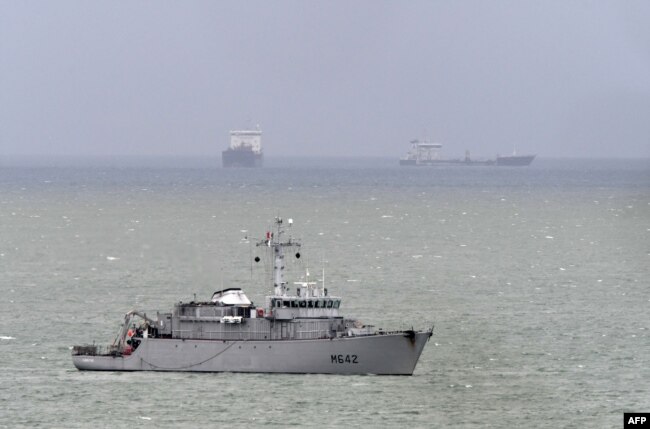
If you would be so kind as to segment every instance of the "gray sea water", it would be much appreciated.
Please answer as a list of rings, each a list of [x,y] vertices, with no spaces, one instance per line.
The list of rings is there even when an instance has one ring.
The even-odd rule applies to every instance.
[[[211,167],[209,160],[179,165],[169,162],[116,162],[110,165],[5,165],[0,173],[0,427],[396,427],[621,427],[624,411],[650,411],[650,161],[538,160],[529,168],[399,168],[393,160],[373,160],[271,160],[260,170],[227,170]],[[324,266],[328,289],[344,297],[342,312],[381,328],[436,326],[412,377],[78,372],[72,365],[69,348],[74,344],[111,342],[126,310],[169,310],[175,301],[209,297],[215,289],[241,285],[256,303],[269,289],[257,267],[251,267],[252,248],[245,237],[261,237],[275,215],[294,218],[294,234],[303,240],[304,265],[317,275]]]

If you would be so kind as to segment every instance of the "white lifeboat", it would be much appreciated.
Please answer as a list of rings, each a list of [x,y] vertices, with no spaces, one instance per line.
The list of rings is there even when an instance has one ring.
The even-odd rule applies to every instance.
[[[211,300],[213,303],[222,305],[227,306],[249,306],[252,304],[243,291],[239,288],[228,288],[214,293]]]

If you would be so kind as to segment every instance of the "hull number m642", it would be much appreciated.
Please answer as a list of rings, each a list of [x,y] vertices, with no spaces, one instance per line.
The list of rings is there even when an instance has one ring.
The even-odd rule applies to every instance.
[[[331,357],[331,363],[346,364],[358,364],[358,359],[357,355],[348,355],[350,354],[344,355],[340,354],[336,355],[337,354],[332,354]]]

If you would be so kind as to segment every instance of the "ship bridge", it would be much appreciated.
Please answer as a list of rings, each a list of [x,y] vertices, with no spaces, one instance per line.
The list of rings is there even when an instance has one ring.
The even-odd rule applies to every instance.
[[[256,130],[236,130],[230,131],[230,149],[235,150],[242,149],[246,148],[257,154],[261,153],[262,150],[261,145],[261,138],[262,132],[258,129]]]
[[[339,318],[339,309],[341,302],[341,298],[337,297],[322,297],[316,298],[292,296],[285,296],[271,296],[267,297],[268,307],[275,319],[279,319],[318,318]]]

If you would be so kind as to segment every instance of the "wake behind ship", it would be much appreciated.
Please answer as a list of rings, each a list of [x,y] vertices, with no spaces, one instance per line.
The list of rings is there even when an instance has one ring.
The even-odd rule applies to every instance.
[[[263,154],[261,144],[261,131],[258,129],[254,130],[236,130],[230,132],[230,146],[222,152],[222,167],[261,167],[263,164]]]
[[[264,251],[273,267],[272,278],[273,294],[266,297],[264,306],[256,307],[240,288],[231,287],[215,292],[209,301],[178,302],[170,313],[158,313],[154,319],[139,311],[132,311],[126,314],[123,324],[112,344],[104,347],[93,345],[74,346],[72,352],[73,363],[80,370],[129,371],[168,371],[356,374],[411,375],[433,329],[423,330],[384,331],[340,315],[342,298],[329,294],[322,277],[321,283],[309,281],[308,272],[303,280],[294,282],[294,290],[285,279],[285,256],[292,252],[299,259],[301,243],[291,237],[283,238],[286,233],[285,224],[281,218],[276,218],[274,232],[268,231],[265,238],[257,242],[257,248]],[[293,222],[290,218],[287,223],[290,228]]]

